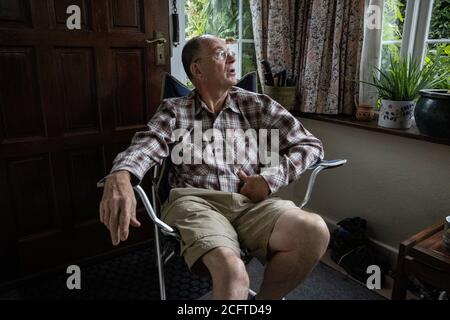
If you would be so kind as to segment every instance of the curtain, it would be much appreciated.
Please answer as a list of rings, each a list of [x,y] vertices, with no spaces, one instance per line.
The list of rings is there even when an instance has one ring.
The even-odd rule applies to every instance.
[[[358,82],[360,69],[359,64],[363,38],[364,8],[364,0],[249,0],[252,14],[256,56],[258,61],[267,60],[273,67],[273,73],[284,69],[298,77],[297,88],[297,99],[296,108],[303,112],[326,114],[352,114],[358,102],[359,88]],[[261,79],[265,79],[259,63],[258,68]]]

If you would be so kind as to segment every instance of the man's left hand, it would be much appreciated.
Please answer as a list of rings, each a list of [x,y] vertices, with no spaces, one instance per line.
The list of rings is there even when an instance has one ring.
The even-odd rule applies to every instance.
[[[270,192],[269,186],[263,177],[259,175],[247,176],[241,169],[238,174],[242,182],[244,183],[239,192],[250,199],[254,202],[259,202],[266,199]]]

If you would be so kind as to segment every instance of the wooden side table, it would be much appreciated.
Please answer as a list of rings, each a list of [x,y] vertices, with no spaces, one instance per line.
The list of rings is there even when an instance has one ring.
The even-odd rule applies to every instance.
[[[397,265],[397,273],[392,294],[392,300],[405,299],[409,277],[413,276],[422,281],[434,287],[450,292],[450,250],[444,247],[442,239],[444,225],[444,221],[440,221],[434,225],[427,228],[400,244]]]

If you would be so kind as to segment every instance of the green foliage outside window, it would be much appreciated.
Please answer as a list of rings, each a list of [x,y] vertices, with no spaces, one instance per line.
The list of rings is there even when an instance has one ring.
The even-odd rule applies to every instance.
[[[394,41],[402,39],[403,29],[404,22],[405,18],[406,4],[407,0],[385,0],[384,4],[383,23],[383,33],[382,37],[383,41]],[[390,63],[390,56],[399,56],[401,43],[396,44],[387,44],[383,45],[382,49],[381,68],[384,69],[388,68]]]
[[[401,40],[403,32],[403,26],[405,18],[406,4],[407,0],[385,0],[384,9],[383,37],[383,41],[392,40]]]
[[[435,0],[433,4],[433,9],[428,39],[450,39],[450,24],[449,20],[450,14],[450,0]],[[440,72],[450,74],[450,47],[450,43],[430,43],[427,47],[427,52],[425,60],[425,64],[427,65],[438,64]],[[443,81],[439,84],[438,88],[443,89],[450,89],[450,75]]]
[[[445,44],[429,44],[427,51],[427,55],[425,59],[425,65],[437,65],[438,67],[439,73],[443,74],[447,73],[447,77],[442,81],[434,88],[439,89],[445,89],[450,90],[450,44],[443,43]]]
[[[236,0],[232,1],[210,0],[187,0],[185,4],[186,6],[186,38],[206,34],[215,35],[222,38],[232,37],[237,38],[238,34],[238,20],[239,16],[238,7],[238,3]]]
[[[434,0],[432,18],[430,24],[430,31],[428,37],[430,39],[450,39],[450,0]]]

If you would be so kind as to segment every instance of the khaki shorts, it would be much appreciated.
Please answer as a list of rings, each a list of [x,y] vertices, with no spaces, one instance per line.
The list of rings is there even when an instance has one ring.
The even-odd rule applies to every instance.
[[[168,200],[161,207],[161,219],[168,224],[178,229],[182,238],[181,253],[184,257],[186,262],[191,270],[199,272],[205,268],[199,259],[210,250],[219,247],[229,247],[239,256],[241,248],[246,250],[264,264],[267,260],[267,252],[269,239],[277,220],[287,209],[298,208],[292,201],[283,200],[277,197],[271,197],[258,203],[254,203],[248,198],[238,193],[196,188],[175,188],[171,190]]]

